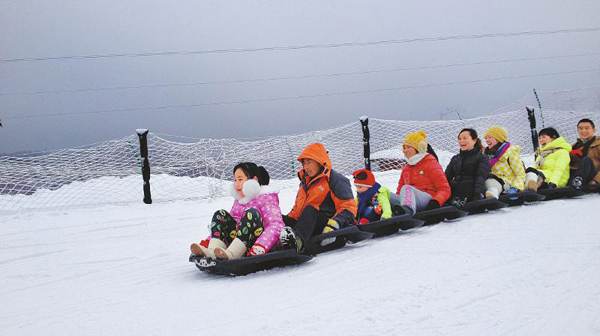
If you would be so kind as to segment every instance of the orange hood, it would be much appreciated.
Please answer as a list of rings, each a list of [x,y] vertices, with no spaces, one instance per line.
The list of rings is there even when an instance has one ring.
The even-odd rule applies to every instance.
[[[319,143],[315,143],[308,145],[298,157],[297,159],[300,163],[302,159],[311,159],[315,161],[324,167],[324,172],[329,172],[332,168],[332,164],[328,153],[323,144]]]

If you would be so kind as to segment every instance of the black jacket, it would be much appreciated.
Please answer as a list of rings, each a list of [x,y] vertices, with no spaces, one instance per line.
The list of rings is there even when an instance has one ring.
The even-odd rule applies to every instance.
[[[451,185],[456,185],[461,182],[471,182],[474,184],[473,189],[473,195],[485,194],[485,182],[490,170],[488,156],[480,152],[476,147],[467,151],[460,151],[460,153],[452,157],[450,162],[445,171],[446,177]]]

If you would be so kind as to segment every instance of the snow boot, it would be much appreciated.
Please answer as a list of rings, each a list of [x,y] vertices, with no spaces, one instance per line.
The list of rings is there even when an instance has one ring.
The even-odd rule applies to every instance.
[[[218,247],[214,249],[214,253],[218,259],[224,259],[228,260],[239,259],[246,253],[247,248],[243,241],[236,237],[226,250],[224,247]]]
[[[494,178],[488,178],[485,183],[486,190],[485,194],[485,198],[488,199],[493,198],[498,199],[500,194],[503,189],[503,187],[501,183]]]
[[[216,258],[214,251],[217,248],[226,248],[226,244],[219,239],[215,238],[211,238],[209,242],[208,247],[203,246],[195,243],[191,245],[190,249],[193,254],[200,257],[206,257],[214,259]]]
[[[581,190],[583,187],[583,179],[581,176],[577,176],[571,181],[570,186],[573,188],[577,190]]]
[[[302,251],[303,243],[301,238],[297,236],[291,227],[287,226],[281,229],[280,234],[279,240],[282,248],[287,249],[296,249],[297,253],[298,252]]]
[[[536,173],[532,172],[528,172],[526,175],[526,179],[525,183],[527,191],[528,190],[532,190],[536,192],[539,187],[543,182],[543,181]]]
[[[463,208],[467,202],[467,198],[454,197],[451,202],[451,205],[455,206],[460,209],[461,208]]]

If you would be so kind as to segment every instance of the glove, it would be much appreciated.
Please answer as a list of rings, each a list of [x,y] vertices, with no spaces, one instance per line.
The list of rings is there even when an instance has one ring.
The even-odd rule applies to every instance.
[[[382,214],[383,210],[382,211],[382,206],[378,203],[376,202],[374,205],[374,210],[375,214],[380,215]]]
[[[339,229],[339,224],[333,219],[329,219],[328,223],[327,224],[323,230],[323,234],[332,232],[335,230]],[[325,246],[332,243],[336,240],[336,237],[330,237],[332,238],[328,238],[324,239],[320,242],[321,246]]]
[[[514,194],[519,192],[519,189],[515,188],[516,187],[511,187],[507,192],[507,194]]]
[[[548,184],[548,188],[552,189],[557,188],[557,185],[556,184],[551,182],[551,183]]]
[[[252,256],[256,256],[261,255],[266,253],[266,249],[262,246],[260,244],[256,244],[252,246],[249,252],[250,255]]]
[[[436,200],[430,200],[425,209],[426,211],[429,210],[433,210],[439,208],[440,208],[440,203]]]

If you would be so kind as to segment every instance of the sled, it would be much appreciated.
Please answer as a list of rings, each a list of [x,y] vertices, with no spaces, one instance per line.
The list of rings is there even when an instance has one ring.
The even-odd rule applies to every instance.
[[[406,230],[422,226],[425,223],[421,220],[413,219],[409,214],[401,215],[364,224],[359,224],[358,227],[361,231],[373,233],[373,237],[378,237],[395,234],[400,230]]]
[[[583,191],[586,193],[600,193],[600,185],[587,185],[582,187],[582,191]]]
[[[193,254],[189,256],[189,261],[194,263],[199,270],[209,273],[224,275],[239,276],[274,268],[301,264],[308,261],[314,257],[312,255],[300,254],[291,248],[287,250],[279,250],[267,253],[263,255],[246,257],[240,259],[228,260],[215,259],[204,257],[200,257]]]
[[[460,210],[454,206],[445,206],[437,209],[419,212],[415,214],[414,218],[425,222],[423,225],[430,225],[435,224],[447,219],[455,219],[469,215],[468,212]]]
[[[337,249],[346,245],[347,242],[354,243],[371,238],[373,233],[361,231],[356,225],[350,225],[350,226],[327,233],[314,236],[311,238],[304,248],[304,253],[313,255]],[[328,238],[337,238],[334,242],[321,247],[321,241]]]
[[[512,194],[504,194],[499,197],[499,201],[503,202],[509,206],[515,206],[522,205],[526,202],[536,202],[544,200],[545,196],[537,193],[531,190],[527,190],[525,191],[519,192]]]
[[[470,213],[468,214],[473,214],[482,213],[486,211],[491,211],[506,207],[509,205],[494,198],[485,199],[469,202],[465,204],[465,205],[461,210]]]
[[[538,194],[545,196],[545,200],[552,200],[562,198],[572,198],[584,195],[586,193],[581,190],[577,190],[571,187],[561,187],[563,188],[542,189],[538,189]]]

